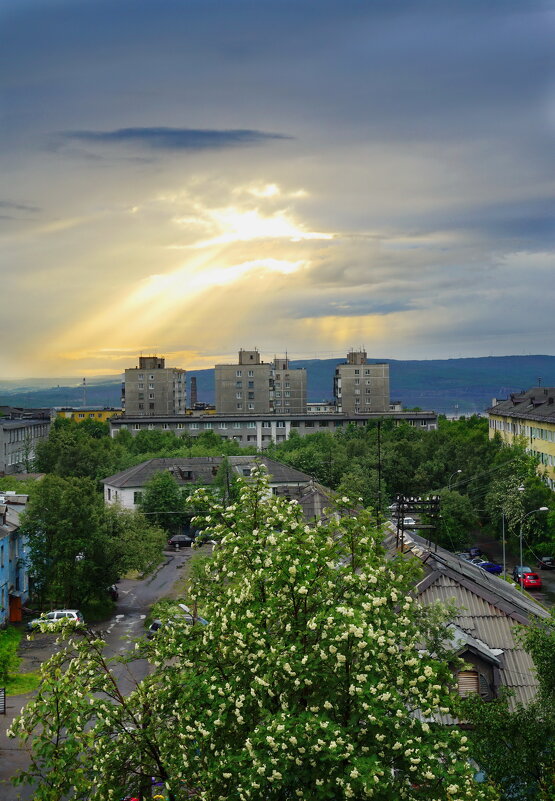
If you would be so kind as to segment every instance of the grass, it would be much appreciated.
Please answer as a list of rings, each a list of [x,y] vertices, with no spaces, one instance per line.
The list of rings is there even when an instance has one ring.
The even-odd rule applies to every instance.
[[[0,677],[0,681],[5,685],[7,696],[27,693],[33,691],[37,687],[40,680],[39,674],[34,672],[22,673],[18,672],[22,659],[17,654],[19,644],[23,635],[23,631],[11,626],[0,632],[0,666],[2,667],[4,675]]]

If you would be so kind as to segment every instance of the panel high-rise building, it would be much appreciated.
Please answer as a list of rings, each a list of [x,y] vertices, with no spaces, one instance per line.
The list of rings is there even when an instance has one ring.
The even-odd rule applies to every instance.
[[[269,363],[261,361],[259,350],[246,350],[240,349],[237,364],[220,364],[215,366],[215,400],[217,413],[228,414],[264,414],[273,413],[302,414],[306,412],[306,390],[307,382],[305,369],[291,369],[288,358],[275,360]]]
[[[389,411],[390,400],[389,385],[389,363],[368,363],[366,351],[360,351],[350,351],[347,356],[347,362],[341,364],[336,367],[334,379],[334,395],[339,413],[348,414]]]
[[[165,368],[165,358],[150,356],[140,356],[138,367],[126,369],[122,406],[126,415],[150,416],[159,415],[177,415],[186,413],[186,370],[178,368]]]

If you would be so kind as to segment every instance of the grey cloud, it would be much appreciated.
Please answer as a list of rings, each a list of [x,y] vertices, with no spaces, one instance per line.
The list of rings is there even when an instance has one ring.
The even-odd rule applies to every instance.
[[[60,134],[64,139],[92,144],[120,144],[126,146],[136,146],[161,151],[195,151],[261,144],[269,141],[288,139],[292,138],[282,134],[249,129],[203,129],[160,127],[130,127],[106,131],[85,130],[81,131],[67,131]]]
[[[16,212],[37,213],[40,209],[36,206],[8,201],[4,201],[0,200],[0,209],[5,209],[9,211]]]

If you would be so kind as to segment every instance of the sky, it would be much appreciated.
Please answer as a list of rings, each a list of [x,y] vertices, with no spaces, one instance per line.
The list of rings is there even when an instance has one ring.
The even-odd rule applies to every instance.
[[[0,7],[0,338],[3,378],[111,375],[136,364],[138,353],[165,355],[167,365],[198,369],[234,359],[239,348],[258,348],[264,357],[331,358],[363,346],[372,358],[416,359],[519,354],[554,354],[555,2],[336,0],[3,0]]]

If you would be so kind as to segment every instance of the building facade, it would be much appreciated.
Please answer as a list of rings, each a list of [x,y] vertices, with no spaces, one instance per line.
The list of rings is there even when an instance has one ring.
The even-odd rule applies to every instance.
[[[389,386],[389,365],[385,363],[368,363],[366,351],[350,351],[347,356],[347,361],[336,367],[334,379],[334,395],[338,411],[349,415],[362,413],[381,412],[388,411],[390,407]]]
[[[495,401],[488,410],[489,424],[489,437],[493,438],[497,433],[508,445],[520,441],[524,443],[526,450],[539,460],[539,468],[551,489],[555,491],[555,387],[536,387],[519,394],[515,393],[505,400]]]
[[[261,361],[260,354],[257,349],[248,351],[240,349],[237,364],[220,364],[215,366],[215,390],[216,412],[220,414],[247,414],[251,415],[276,413],[301,414],[306,413],[307,375],[305,369],[291,368],[288,358],[274,360],[268,363]]]
[[[27,570],[28,556],[26,546],[26,539],[20,531],[20,525],[19,514],[24,510],[28,497],[14,492],[0,493],[0,627],[4,627],[8,622],[13,623],[22,621],[22,607],[26,604],[29,594],[29,579]]]
[[[33,468],[32,463],[34,459],[37,442],[47,439],[50,431],[50,419],[23,419],[7,420],[0,418],[0,475],[27,472],[31,472]]]
[[[177,368],[166,368],[164,358],[150,356],[146,357],[140,356],[138,367],[126,369],[122,400],[122,408],[126,414],[142,416],[165,415],[178,415],[186,413],[186,370]]]
[[[207,431],[212,431],[223,439],[232,439],[244,447],[252,447],[262,450],[272,443],[285,442],[294,431],[301,437],[320,431],[334,432],[350,425],[363,426],[372,421],[391,420],[398,424],[406,423],[412,426],[429,430],[437,428],[437,414],[432,411],[388,412],[350,415],[334,413],[330,414],[278,415],[274,413],[258,415],[247,414],[231,415],[201,413],[179,417],[153,417],[147,420],[140,416],[133,417],[129,415],[111,418],[109,422],[111,435],[115,436],[119,430],[129,430],[132,435],[136,435],[140,430],[161,430],[172,431],[179,436],[185,434],[195,437]]]
[[[107,422],[113,416],[122,414],[122,408],[92,407],[66,407],[55,410],[55,416],[64,419],[70,419],[76,422],[82,422],[88,419],[103,422]]]

